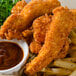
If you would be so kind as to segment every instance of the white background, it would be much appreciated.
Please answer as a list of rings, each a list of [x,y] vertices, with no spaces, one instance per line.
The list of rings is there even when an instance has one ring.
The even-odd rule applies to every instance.
[[[66,6],[71,9],[76,9],[76,0],[58,0],[61,2],[62,6]],[[31,0],[26,0],[24,1],[29,2]]]
[[[76,0],[58,0],[61,2],[62,6],[66,6],[71,9],[76,9]]]

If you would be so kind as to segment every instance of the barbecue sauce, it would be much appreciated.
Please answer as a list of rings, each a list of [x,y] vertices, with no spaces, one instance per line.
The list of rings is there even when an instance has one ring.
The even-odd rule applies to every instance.
[[[9,69],[15,66],[20,63],[23,58],[23,51],[19,45],[15,43],[9,42],[0,42],[0,70],[4,70]]]

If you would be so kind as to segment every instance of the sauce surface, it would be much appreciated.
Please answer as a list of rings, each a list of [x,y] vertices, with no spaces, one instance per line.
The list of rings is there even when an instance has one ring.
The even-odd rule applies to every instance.
[[[23,58],[23,51],[19,45],[15,43],[9,42],[0,42],[0,70],[4,70],[9,69],[17,65],[18,63],[19,65],[19,63]]]

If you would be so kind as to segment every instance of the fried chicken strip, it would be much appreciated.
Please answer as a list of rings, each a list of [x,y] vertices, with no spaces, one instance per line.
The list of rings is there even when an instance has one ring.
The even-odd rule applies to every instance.
[[[21,34],[22,30],[24,30],[24,26],[25,26],[24,24],[26,23],[24,22],[23,16],[20,15],[19,14],[12,14],[6,19],[6,21],[4,22],[3,26],[2,25],[0,30],[0,37],[4,39],[13,39],[13,38],[19,38],[19,39],[22,39],[21,35],[20,34]],[[10,32],[9,31],[10,30]],[[23,26],[22,26],[23,25]],[[16,31],[16,32],[15,32]],[[10,33],[10,34],[9,33]],[[18,36],[18,37],[17,37]]]
[[[43,16],[38,17],[40,18],[35,19],[35,22],[34,20],[32,27],[33,25],[33,29],[34,31],[33,36],[36,42],[40,43],[44,43],[46,33],[49,28],[49,23],[50,23],[52,19],[52,15],[48,16],[47,14]]]
[[[30,51],[33,53],[38,54],[41,48],[41,43],[44,43],[45,39],[45,37],[46,33],[49,28],[49,24],[52,20],[52,15],[50,15],[48,16],[47,14],[43,16],[41,16],[38,18],[34,20],[33,24],[34,36],[34,40],[36,41],[31,42],[30,47]],[[65,45],[64,43],[64,46],[59,54],[57,58],[64,58],[66,55],[69,47],[69,43],[67,38]]]
[[[33,53],[38,54],[42,46],[42,43],[44,43],[46,33],[49,27],[49,23],[51,22],[52,16],[53,15],[49,15],[49,17],[46,13],[45,15],[39,17],[35,19],[32,26],[33,26],[33,33],[34,41],[31,42],[30,47],[30,51]]]
[[[18,14],[22,11],[24,7],[27,3],[23,0],[22,1],[18,1],[14,7],[12,8],[11,13],[12,14]]]
[[[50,14],[54,8],[58,7],[59,5],[60,7],[60,2],[57,0],[46,0],[44,1],[32,1],[25,6],[23,10],[22,10],[20,14],[14,14],[8,17],[1,28],[0,33],[0,37],[3,38],[7,38],[11,39],[15,38],[13,36],[11,37],[12,36],[7,34],[10,33],[8,31],[9,29],[13,32],[16,30],[18,33],[24,31],[34,19],[40,16],[46,14],[44,13]],[[7,36],[9,37],[6,37]]]
[[[39,71],[43,68],[47,66],[53,59],[57,57],[63,46],[64,45],[67,38],[71,30],[74,23],[74,19],[72,14],[68,9],[61,7],[56,8],[53,12],[54,14],[54,15],[52,19],[52,22],[50,23],[50,27],[46,35],[45,42],[38,55],[36,58],[26,65],[26,69],[23,71],[27,74],[30,74],[31,75]]]

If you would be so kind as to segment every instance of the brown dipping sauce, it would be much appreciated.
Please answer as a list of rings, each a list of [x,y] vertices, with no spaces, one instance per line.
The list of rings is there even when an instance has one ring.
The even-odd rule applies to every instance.
[[[15,43],[9,42],[0,42],[0,70],[4,70],[9,69],[17,65],[18,63],[19,65],[19,63],[23,58],[23,51],[19,45]]]

